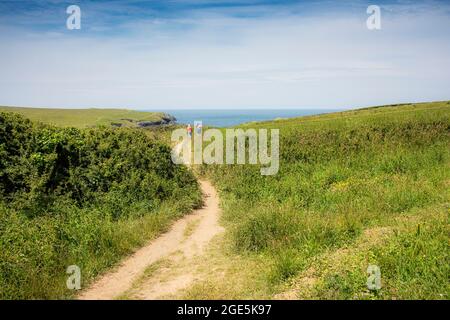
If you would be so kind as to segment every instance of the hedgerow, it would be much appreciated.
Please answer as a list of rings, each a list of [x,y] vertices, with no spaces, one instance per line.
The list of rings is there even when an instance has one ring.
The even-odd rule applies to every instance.
[[[93,277],[139,245],[164,229],[172,219],[199,205],[202,200],[195,177],[184,167],[173,164],[170,157],[170,147],[151,138],[143,130],[135,129],[92,128],[88,129],[60,128],[32,122],[18,115],[0,112],[0,298],[56,298],[71,297],[74,293],[66,288],[66,268],[73,263],[81,268],[83,285],[87,284]]]

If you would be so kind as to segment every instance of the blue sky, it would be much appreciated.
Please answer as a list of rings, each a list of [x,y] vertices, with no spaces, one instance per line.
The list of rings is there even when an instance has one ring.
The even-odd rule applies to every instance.
[[[361,0],[343,1],[244,0],[88,1],[16,1],[0,1],[0,105],[55,107],[122,107],[138,109],[206,108],[345,108],[393,103],[442,100],[450,100],[450,4],[446,1],[365,1]],[[73,3],[81,7],[81,30],[66,30],[66,8]],[[371,31],[366,28],[367,8],[371,3],[381,7],[381,30]]]

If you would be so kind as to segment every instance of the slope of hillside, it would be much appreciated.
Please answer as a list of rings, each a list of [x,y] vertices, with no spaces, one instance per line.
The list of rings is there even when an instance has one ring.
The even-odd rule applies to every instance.
[[[214,180],[223,200],[223,222],[228,231],[224,242],[226,250],[221,261],[229,261],[220,278],[212,275],[189,290],[186,296],[192,298],[262,298],[271,296],[280,298],[371,299],[448,299],[450,291],[448,277],[450,273],[448,244],[450,203],[450,102],[430,103],[380,107],[322,115],[243,125],[242,128],[280,128],[280,171],[275,176],[261,176],[258,166],[248,165],[202,166],[202,172]],[[372,291],[367,288],[367,269],[370,264],[380,267],[382,290]],[[246,283],[239,291],[230,291],[230,283]],[[232,262],[238,260],[241,267]]]
[[[166,118],[168,122],[170,119],[166,114],[158,112],[149,112],[119,109],[64,109],[42,108],[32,108],[12,107],[0,106],[0,112],[11,112],[18,113],[32,120],[63,127],[72,127],[83,128],[104,125],[108,126],[112,125],[116,126],[137,127],[139,122],[160,121]]]
[[[429,103],[380,107],[268,122],[245,124],[241,128],[280,128],[280,171],[274,176],[261,176],[259,167],[254,165],[206,165],[194,168],[214,182],[220,194],[222,211],[221,223],[227,232],[217,235],[203,253],[176,268],[177,264],[166,261],[151,266],[124,297],[139,298],[135,293],[144,284],[152,287],[171,276],[181,276],[187,269],[192,279],[176,289],[170,297],[195,299],[264,298],[293,299],[302,298],[327,299],[446,299],[450,297],[448,252],[450,201],[450,102]],[[19,116],[0,113],[0,246],[5,249],[0,252],[0,296],[6,298],[65,298],[73,295],[65,286],[67,265],[75,264],[83,268],[83,286],[134,249],[167,228],[169,222],[200,203],[200,192],[193,176],[185,167],[171,164],[168,144],[170,128],[164,128],[155,133],[127,128],[115,130],[104,128],[86,129],[62,128],[33,124]],[[381,290],[369,290],[367,270],[371,264],[381,269]],[[196,224],[191,224],[184,231],[188,239]]]

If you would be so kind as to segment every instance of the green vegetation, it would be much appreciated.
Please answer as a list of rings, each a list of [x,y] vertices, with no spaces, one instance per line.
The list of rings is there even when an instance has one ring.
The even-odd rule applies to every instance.
[[[179,217],[201,203],[201,194],[194,176],[185,168],[172,164],[169,146],[155,140],[144,130],[128,128],[92,128],[88,129],[60,128],[33,122],[14,113],[0,113],[0,299],[70,298],[74,292],[66,289],[66,269],[70,264],[81,267],[83,286],[145,241],[157,235],[167,227],[172,220]]]
[[[4,107],[0,105],[0,112],[11,112],[18,113],[30,119],[30,120],[63,127],[69,127],[84,128],[88,127],[117,125],[128,127],[136,127],[136,121],[154,121],[161,120],[164,114],[159,112],[145,112],[120,109],[64,109],[42,108]]]
[[[221,195],[226,235],[214,240],[206,261],[201,257],[206,276],[186,292],[187,298],[265,298],[278,297],[321,299],[450,299],[449,273],[450,161],[450,101],[369,108],[322,115],[247,124],[241,128],[280,128],[280,170],[275,176],[261,176],[258,165],[230,165],[202,166],[196,169],[214,181]],[[0,272],[0,298],[71,298],[73,293],[66,289],[66,267],[74,264],[81,267],[83,286],[146,240],[159,234],[171,221],[200,204],[200,191],[193,175],[185,168],[171,164],[169,148],[171,129],[145,130],[130,128],[60,128],[32,122],[18,115],[0,112]],[[368,265],[378,265],[381,270],[382,290],[372,291],[366,287]],[[156,264],[148,268],[148,275],[160,266]],[[78,121],[76,127],[92,125]],[[192,231],[193,224],[186,229],[186,235]]]
[[[296,298],[333,299],[449,299],[450,289],[448,278],[450,272],[448,244],[450,204],[450,102],[430,103],[368,108],[360,110],[243,125],[243,128],[280,128],[280,169],[278,175],[261,177],[258,166],[246,165],[202,166],[201,171],[212,179],[220,191],[224,210],[223,221],[227,229],[233,252],[250,261],[258,260],[263,267],[254,267],[266,280],[255,282],[236,298],[246,298],[256,292],[280,293],[286,290],[294,292]],[[381,268],[382,286],[381,291],[369,291],[366,285],[367,277],[366,271],[369,264],[377,264]],[[216,282],[218,298],[225,288]],[[233,274],[227,274],[227,279],[233,279]],[[201,294],[190,297],[202,298]]]

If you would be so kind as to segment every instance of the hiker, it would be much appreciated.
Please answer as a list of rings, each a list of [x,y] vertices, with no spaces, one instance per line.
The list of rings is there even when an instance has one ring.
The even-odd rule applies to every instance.
[[[191,137],[192,135],[192,128],[190,124],[188,124],[187,129],[188,136]]]
[[[196,130],[197,134],[201,134],[202,130],[202,123],[200,122],[201,123],[197,123],[196,128]]]

